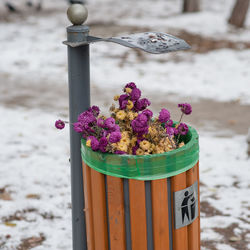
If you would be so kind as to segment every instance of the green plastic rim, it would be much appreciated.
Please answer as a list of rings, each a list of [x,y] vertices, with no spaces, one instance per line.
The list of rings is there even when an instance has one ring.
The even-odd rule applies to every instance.
[[[189,126],[189,132],[181,138],[186,143],[183,147],[166,153],[140,156],[130,155],[119,155],[107,153],[95,152],[90,148],[86,146],[86,140],[82,139],[81,144],[81,150],[82,160],[91,168],[103,174],[123,178],[142,180],[154,180],[166,178],[173,176],[175,176],[188,170],[195,166],[199,159],[199,149],[198,134],[195,129]]]

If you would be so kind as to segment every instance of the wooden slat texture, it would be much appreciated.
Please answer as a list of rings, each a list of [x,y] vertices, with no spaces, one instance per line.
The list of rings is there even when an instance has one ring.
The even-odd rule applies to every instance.
[[[94,237],[93,218],[92,203],[91,184],[90,168],[83,162],[82,164],[83,168],[83,178],[84,190],[85,208],[84,207],[86,221],[87,241],[87,246],[89,250],[95,250],[94,241]]]
[[[108,250],[108,238],[107,217],[106,209],[105,188],[105,184],[104,175],[92,169],[91,170],[91,185],[92,197],[93,213],[94,235],[95,246],[95,250]]]
[[[199,236],[198,238],[199,230],[199,219],[197,218],[189,225],[188,226],[188,250],[199,250]],[[197,170],[198,166],[196,164],[193,168],[187,171],[187,176],[186,180],[187,182],[187,186],[189,186],[193,185],[194,182],[197,181]]]
[[[122,179],[116,177],[108,176],[107,177],[107,181],[108,203],[109,222],[110,244],[110,250],[125,250],[126,248],[125,227],[124,206],[124,202],[123,185]]]
[[[168,222],[169,224],[168,211],[168,198],[167,183],[167,179],[160,179],[162,180],[157,180],[151,181],[152,203],[152,214],[153,228],[154,246],[154,250],[169,250],[169,227]]]
[[[134,180],[129,180],[129,185],[130,207],[130,212],[131,228],[131,232],[132,250],[147,250],[147,238],[146,217],[145,196],[145,185],[144,181]]]
[[[199,173],[199,162],[198,160],[197,167],[197,172],[198,188],[198,201],[199,199],[198,207],[198,238],[199,250],[201,246],[200,237],[200,188]]]
[[[171,182],[172,202],[172,212],[173,216],[172,220],[173,236],[173,249],[176,250],[187,250],[188,248],[188,241],[187,226],[177,229],[175,229],[174,224],[174,211],[173,192],[175,192],[186,188],[186,172],[183,173],[173,177],[171,177]]]

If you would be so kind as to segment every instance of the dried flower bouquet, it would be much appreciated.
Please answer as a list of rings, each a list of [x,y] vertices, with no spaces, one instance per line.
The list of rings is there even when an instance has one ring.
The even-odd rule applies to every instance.
[[[131,82],[126,85],[123,90],[124,94],[115,96],[114,99],[118,104],[118,108],[114,103],[110,108],[111,115],[107,118],[100,114],[100,110],[97,106],[93,106],[78,116],[78,121],[73,124],[75,131],[82,134],[82,135],[86,140],[86,145],[92,148],[93,151],[100,151],[104,153],[139,155],[159,154],[173,150],[182,147],[185,143],[180,139],[187,134],[189,129],[187,125],[181,122],[184,115],[189,115],[192,111],[191,105],[187,103],[177,104],[181,111],[181,118],[175,125],[170,118],[170,113],[166,108],[161,109],[158,116],[153,119],[153,112],[147,107],[152,103],[146,98],[141,98],[141,91],[137,87],[135,83]],[[58,120],[55,125],[59,130],[65,127],[64,121]]]

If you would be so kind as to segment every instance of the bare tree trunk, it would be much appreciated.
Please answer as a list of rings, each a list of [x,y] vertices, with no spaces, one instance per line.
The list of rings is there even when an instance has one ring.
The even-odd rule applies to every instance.
[[[237,27],[243,27],[246,17],[249,5],[249,0],[237,0],[233,9],[230,17],[228,21],[231,24]]]
[[[200,0],[184,0],[183,3],[183,10],[184,14],[186,12],[196,12],[200,11]]]

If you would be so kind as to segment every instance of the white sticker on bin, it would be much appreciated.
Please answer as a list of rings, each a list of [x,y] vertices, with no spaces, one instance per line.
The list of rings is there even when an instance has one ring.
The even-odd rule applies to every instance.
[[[188,187],[185,189],[175,192],[174,193],[174,208],[175,228],[177,229],[185,226],[190,224],[197,218],[198,214],[198,182],[196,181],[192,186]]]

